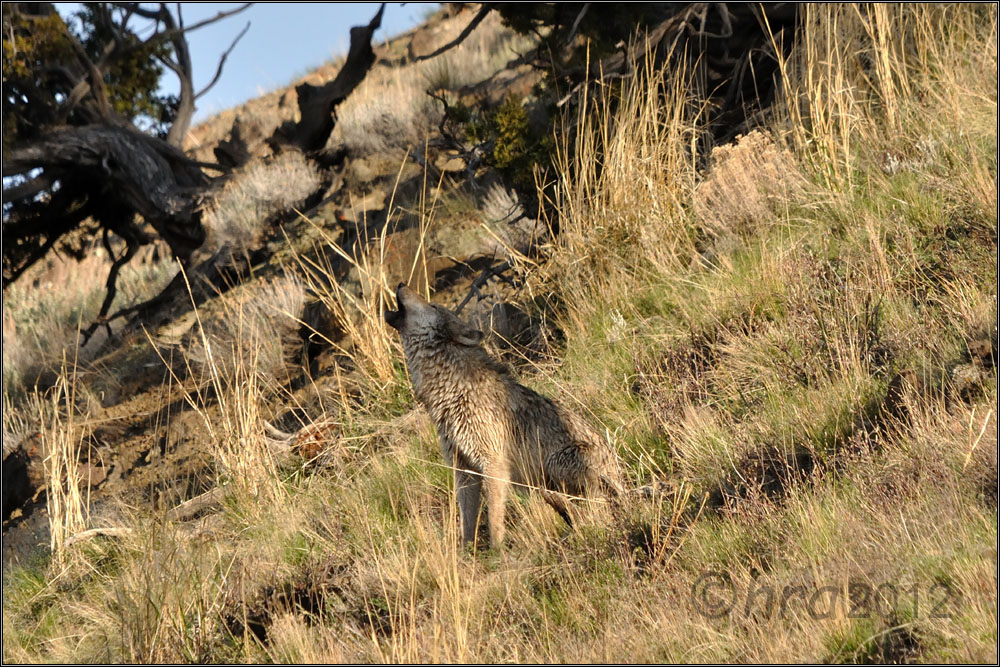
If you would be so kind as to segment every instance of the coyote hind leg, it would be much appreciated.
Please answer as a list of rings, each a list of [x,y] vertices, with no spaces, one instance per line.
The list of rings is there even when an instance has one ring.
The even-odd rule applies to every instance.
[[[476,538],[481,502],[482,476],[459,468],[455,472],[456,497],[460,516],[463,544],[473,544]]]

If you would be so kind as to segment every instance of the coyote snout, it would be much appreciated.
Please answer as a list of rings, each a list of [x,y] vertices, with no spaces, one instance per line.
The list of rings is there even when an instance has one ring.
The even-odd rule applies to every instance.
[[[491,358],[481,346],[482,332],[463,322],[444,307],[429,303],[401,283],[396,290],[398,310],[385,312],[386,323],[399,331],[416,397],[425,406],[436,426],[445,460],[455,467],[456,489],[464,543],[473,542],[476,533],[481,490],[485,487],[491,545],[498,548],[504,538],[504,505],[510,483],[585,496],[599,490],[616,496],[621,489],[616,455],[602,438],[584,421],[551,400],[518,383],[504,366]],[[542,491],[546,499],[568,523],[571,519],[564,503],[553,494]]]

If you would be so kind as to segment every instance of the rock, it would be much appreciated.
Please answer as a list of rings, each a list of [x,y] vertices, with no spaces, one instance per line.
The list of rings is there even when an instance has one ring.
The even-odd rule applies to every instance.
[[[452,173],[464,172],[466,168],[466,163],[464,159],[460,157],[457,153],[449,151],[449,152],[439,154],[435,159],[434,166],[441,171]]]
[[[973,363],[963,363],[954,365],[950,368],[949,373],[954,389],[963,400],[970,400],[980,392],[982,385],[987,377],[982,368]]]
[[[367,183],[374,181],[379,175],[378,171],[364,158],[356,158],[351,160],[348,168],[350,175],[350,180],[360,184]]]
[[[167,426],[164,444],[165,451],[175,451],[186,442],[198,436],[200,432],[204,430],[204,423],[200,414],[193,410],[187,410],[172,416]]]
[[[106,480],[109,474],[109,470],[106,466],[87,462],[79,463],[79,482],[82,488],[95,488]]]
[[[4,457],[2,465],[2,494],[3,520],[6,521],[12,517],[14,510],[18,510],[28,501],[32,498],[37,487],[33,484],[28,471],[29,459],[25,451],[21,447],[17,447]]]
[[[4,531],[2,543],[2,554],[3,566],[5,570],[12,564],[27,563],[31,561],[35,555],[47,552],[50,540],[50,534],[48,518],[44,500],[31,506],[30,511],[26,511],[22,517],[18,518],[16,524],[4,527]]]
[[[970,358],[973,364],[986,368],[992,367],[995,363],[996,351],[995,342],[988,338],[974,340],[968,344]]]
[[[413,289],[425,293],[431,281],[437,272],[451,266],[454,262],[448,258],[431,251],[426,237],[421,243],[420,230],[414,226],[394,233],[388,236],[383,250],[377,247],[370,248],[370,265],[376,265],[381,261],[383,271],[386,277],[386,284],[394,285],[404,281]]]
[[[452,3],[444,5],[437,17],[432,17],[419,28],[414,31],[408,45],[408,54],[410,58],[416,58],[428,55],[456,38],[467,26],[473,14],[470,10],[469,3]]]
[[[499,256],[505,255],[508,247],[524,255],[531,255],[538,244],[548,240],[548,228],[538,220],[525,215],[523,208],[516,194],[507,189],[498,181],[491,184],[482,203],[481,212],[483,223],[493,230],[502,243],[493,242],[487,250]]]
[[[375,187],[370,192],[359,199],[351,199],[351,205],[349,214],[345,213],[345,217],[362,222],[372,217],[371,214],[385,209],[387,198],[386,192],[381,187]]]
[[[450,24],[443,22],[435,24],[428,24],[423,28],[416,31],[411,38],[408,48],[408,55],[413,59],[428,55],[452,39],[449,30]]]

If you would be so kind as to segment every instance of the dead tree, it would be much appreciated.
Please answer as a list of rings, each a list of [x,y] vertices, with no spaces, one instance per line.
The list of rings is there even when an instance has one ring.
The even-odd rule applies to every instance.
[[[300,112],[300,119],[297,123],[287,122],[276,129],[269,142],[273,146],[291,145],[306,153],[316,153],[324,148],[335,124],[334,113],[337,107],[360,84],[375,61],[375,55],[371,45],[372,34],[380,27],[385,6],[384,2],[367,26],[354,26],[350,31],[350,47],[345,63],[335,79],[321,86],[304,83],[296,87],[297,101]]]
[[[137,3],[100,4],[94,11],[110,36],[96,61],[89,55],[77,37],[60,21],[53,21],[54,8],[47,4],[5,6],[5,24],[18,31],[9,43],[16,46],[18,36],[29,41],[35,28],[61,26],[64,34],[47,38],[67,47],[61,61],[48,65],[59,73],[47,81],[47,89],[31,88],[33,72],[22,78],[19,91],[32,107],[23,132],[5,138],[4,162],[3,277],[5,288],[87,218],[93,220],[104,235],[112,232],[126,241],[126,250],[113,267],[108,281],[110,305],[117,270],[141,245],[152,241],[151,231],[162,238],[178,258],[185,262],[204,239],[199,202],[212,180],[202,167],[219,167],[193,162],[178,147],[190,123],[196,97],[207,91],[193,92],[186,33],[244,10],[247,5],[190,26],[184,26],[178,7],[176,19],[163,3],[157,11],[146,10]],[[181,82],[177,113],[165,138],[143,133],[113,108],[105,85],[107,73],[115,62],[169,41],[172,49],[158,51],[156,57],[176,73]],[[135,16],[152,20],[153,32],[140,42],[128,26]],[[5,89],[5,105],[11,104]]]
[[[4,125],[17,102],[25,113],[15,133],[4,135],[3,282],[5,289],[75,229],[91,219],[110,253],[109,235],[113,233],[125,241],[125,250],[114,261],[107,280],[107,296],[95,323],[105,320],[114,297],[117,273],[141,246],[159,236],[184,264],[203,242],[202,205],[208,193],[222,182],[226,172],[250,156],[227,160],[225,165],[198,163],[179,150],[199,98],[219,80],[226,59],[249,26],[242,30],[221,57],[213,79],[200,92],[193,88],[191,63],[186,37],[190,32],[243,11],[249,3],[189,26],[184,22],[179,4],[172,12],[165,2],[153,9],[139,3],[101,3],[92,8],[106,40],[96,58],[63,23],[50,3],[5,3],[4,8]],[[162,137],[142,132],[113,108],[106,86],[107,74],[116,61],[136,56],[137,52],[149,53],[179,77],[180,91],[172,124]],[[332,110],[358,85],[374,62],[370,36],[380,25],[384,4],[368,25],[351,29],[351,46],[347,62],[335,80],[323,87],[299,86],[300,122],[284,128],[283,142],[311,152],[323,147],[333,127]],[[30,64],[37,69],[13,78],[6,55],[32,39],[50,39],[57,30],[55,45]],[[141,40],[129,25],[138,19],[147,21]],[[48,53],[59,54],[58,62],[47,61]]]

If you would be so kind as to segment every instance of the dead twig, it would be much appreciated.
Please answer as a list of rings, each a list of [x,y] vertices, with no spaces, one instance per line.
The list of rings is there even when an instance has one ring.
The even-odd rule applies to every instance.
[[[455,39],[429,54],[415,58],[413,62],[420,62],[437,56],[461,44],[485,18],[493,8],[492,3],[484,3],[477,14],[460,34]]]
[[[195,516],[205,510],[220,505],[225,495],[225,490],[221,487],[215,487],[207,492],[190,499],[168,511],[166,514],[166,520],[176,522],[185,521]]]
[[[464,308],[472,298],[476,295],[479,299],[483,298],[480,290],[492,277],[497,277],[503,280],[509,284],[513,285],[513,280],[503,274],[513,266],[512,260],[508,260],[500,264],[485,268],[477,278],[473,281],[468,293],[461,303],[454,310],[455,315],[459,315]]]

